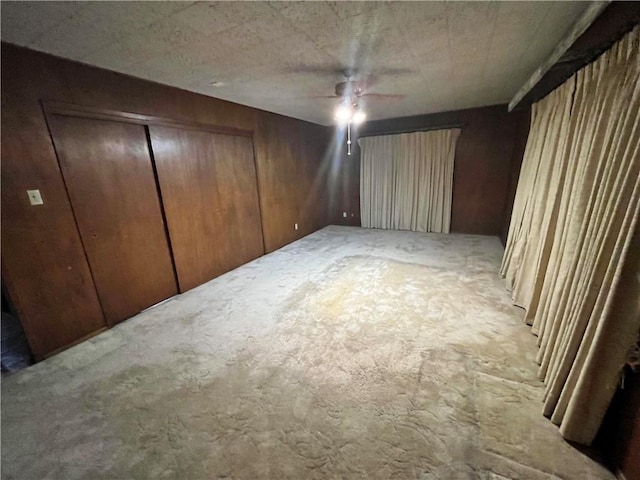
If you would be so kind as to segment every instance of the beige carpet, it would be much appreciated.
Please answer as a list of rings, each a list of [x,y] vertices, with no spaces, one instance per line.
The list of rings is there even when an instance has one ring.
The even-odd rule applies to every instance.
[[[277,479],[352,478],[485,479],[614,478],[605,469],[563,441],[554,426],[541,415],[542,385],[535,379],[535,338],[521,321],[521,312],[512,305],[497,272],[503,250],[498,240],[490,237],[378,231],[346,227],[329,227],[146,312],[85,343],[2,381],[2,474],[5,479]]]

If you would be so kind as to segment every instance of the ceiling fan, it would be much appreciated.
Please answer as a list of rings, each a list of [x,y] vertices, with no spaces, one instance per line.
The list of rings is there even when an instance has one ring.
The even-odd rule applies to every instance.
[[[329,98],[327,99],[337,98],[355,100],[362,98],[368,98],[382,100],[393,100],[402,99],[405,95],[393,94],[370,93],[366,91],[374,86],[378,79],[372,75],[359,75],[356,73],[345,70],[343,73],[345,80],[336,84],[334,88],[335,95],[317,96],[311,98]]]
[[[335,84],[335,95],[318,97],[314,98],[337,98],[340,100],[335,111],[334,118],[340,126],[347,126],[347,153],[351,156],[351,126],[363,123],[366,119],[366,114],[360,104],[360,100],[364,98],[368,98],[380,100],[394,100],[403,98],[403,95],[393,94],[368,93],[367,90],[375,84],[375,78],[371,75],[363,76],[358,80],[355,79],[357,73],[349,71],[343,71],[346,80]]]

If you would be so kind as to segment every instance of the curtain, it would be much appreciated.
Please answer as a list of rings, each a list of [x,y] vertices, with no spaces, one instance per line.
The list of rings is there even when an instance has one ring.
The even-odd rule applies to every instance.
[[[361,154],[361,216],[362,226],[368,228],[377,228],[449,233],[450,227],[455,149],[461,129],[449,129],[433,131],[359,138]]]
[[[630,291],[638,273],[637,253],[629,249],[632,239],[637,236],[640,201],[640,26],[636,28],[613,47],[532,108],[532,122],[516,196],[501,272],[513,294],[514,303],[526,308],[526,320],[538,336],[540,374],[546,385],[543,413],[559,426],[561,434],[569,440],[590,445],[595,436],[614,392],[629,348],[633,345],[640,325],[640,306],[637,298],[629,299],[620,292]]]
[[[514,204],[501,272],[507,279],[508,284],[512,291],[514,304],[527,309],[528,313],[533,313],[535,306],[530,304],[536,287],[535,279],[538,272],[532,268],[520,268],[531,265],[545,265],[548,258],[549,243],[552,241],[560,194],[564,191],[560,188],[566,174],[566,163],[550,161],[541,162],[540,159],[552,159],[561,157],[565,154],[568,138],[568,122],[576,79],[572,78],[541,101],[532,107],[532,118],[529,138],[526,146]]]

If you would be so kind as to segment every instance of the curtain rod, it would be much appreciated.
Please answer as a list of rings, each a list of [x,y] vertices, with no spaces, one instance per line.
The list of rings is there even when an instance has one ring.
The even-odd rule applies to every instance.
[[[404,129],[389,131],[376,132],[368,133],[364,132],[364,133],[358,135],[358,138],[362,138],[374,136],[392,135],[399,134],[409,133],[424,132],[429,131],[450,129],[457,128],[461,128],[467,125],[466,123],[457,123],[455,124],[451,124],[441,125],[430,127],[414,128]]]

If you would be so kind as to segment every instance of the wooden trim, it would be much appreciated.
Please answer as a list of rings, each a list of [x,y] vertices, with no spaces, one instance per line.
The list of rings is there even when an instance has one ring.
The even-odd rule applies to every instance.
[[[214,133],[237,136],[242,136],[253,137],[253,131],[231,127],[219,126],[189,121],[180,121],[168,118],[106,109],[102,108],[83,106],[70,103],[46,100],[41,100],[45,115],[62,115],[67,116],[108,120],[145,125],[159,125],[169,127],[206,131]]]
[[[44,360],[53,356],[62,351],[66,350],[83,342],[103,332],[108,330],[109,327],[105,326],[71,342],[54,350],[42,355],[34,355],[36,362]]]
[[[560,59],[563,55],[587,29],[610,3],[610,0],[606,1],[600,1],[591,3],[586,9],[556,46],[549,56],[533,73],[509,103],[508,110],[510,113],[518,105],[527,94]]]

